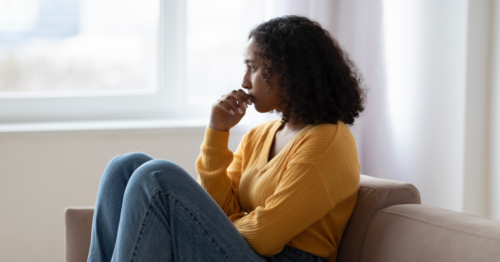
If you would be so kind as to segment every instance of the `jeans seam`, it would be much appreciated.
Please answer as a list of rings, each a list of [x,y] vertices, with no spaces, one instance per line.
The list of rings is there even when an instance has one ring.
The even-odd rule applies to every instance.
[[[129,261],[132,262],[133,260],[134,255],[138,245],[139,239],[142,234],[142,233],[144,226],[145,221],[147,216],[148,216],[148,211],[151,205],[151,200],[154,195],[161,190],[157,190],[151,195],[149,199],[149,203],[146,209],[146,211],[143,217],[141,225],[141,230],[140,230],[138,235],[136,241],[134,248],[134,251],[133,251]]]
[[[205,224],[201,223],[202,220],[197,216],[195,212],[194,212],[186,205],[179,199],[174,195],[172,193],[166,192],[168,193],[162,193],[165,195],[169,195],[174,198],[186,208],[191,214],[197,218],[200,223],[198,224],[202,225],[205,230],[224,252],[227,257],[232,261],[235,261],[228,253],[218,241],[204,225]]]

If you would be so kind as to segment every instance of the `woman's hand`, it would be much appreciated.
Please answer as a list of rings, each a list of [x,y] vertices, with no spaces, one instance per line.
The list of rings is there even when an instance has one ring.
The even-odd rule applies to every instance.
[[[237,90],[234,90],[229,93],[224,95],[213,104],[212,109],[210,123],[209,127],[216,130],[223,131],[228,131],[238,123],[242,119],[246,112],[247,107],[252,104],[252,97],[247,94],[241,89]]]

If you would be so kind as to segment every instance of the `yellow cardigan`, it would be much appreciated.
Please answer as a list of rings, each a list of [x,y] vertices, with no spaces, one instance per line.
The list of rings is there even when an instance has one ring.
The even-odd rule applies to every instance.
[[[360,169],[355,140],[347,126],[342,122],[334,124],[308,125],[298,132],[280,153],[268,162],[268,157],[275,134],[282,124],[282,120],[273,120],[255,127],[244,136],[235,153],[228,149],[229,132],[219,131],[207,128],[196,166],[199,176],[198,181],[207,191],[227,215],[252,248],[260,255],[271,256],[280,252],[287,245],[335,261],[340,240],[354,208],[359,188]]]

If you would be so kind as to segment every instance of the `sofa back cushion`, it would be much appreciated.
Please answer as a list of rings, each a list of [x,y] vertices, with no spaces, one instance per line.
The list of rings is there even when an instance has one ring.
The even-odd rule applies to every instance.
[[[434,262],[485,262],[500,261],[500,222],[494,221],[431,206],[421,205],[399,205],[380,210],[373,218],[368,229],[362,253],[361,262],[415,262],[419,261]]]
[[[344,233],[338,249],[337,262],[359,262],[361,257],[361,253],[366,232],[368,228],[370,221],[377,211],[393,205],[404,204],[420,204],[420,194],[416,187],[411,184],[402,182],[377,178],[361,175],[360,182],[360,187],[358,195],[357,202],[352,215]]]

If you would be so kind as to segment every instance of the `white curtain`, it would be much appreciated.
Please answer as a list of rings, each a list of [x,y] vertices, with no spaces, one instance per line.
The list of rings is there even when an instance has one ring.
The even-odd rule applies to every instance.
[[[273,17],[288,14],[304,15],[319,22],[335,37],[348,52],[363,74],[368,96],[365,112],[352,128],[357,141],[363,174],[413,183],[421,193],[422,203],[493,219],[500,220],[500,150],[500,106],[496,106],[500,99],[500,54],[497,47],[500,42],[500,22],[498,18],[500,7],[494,0],[445,0],[441,1],[423,0],[277,0],[268,5],[267,14]]]

